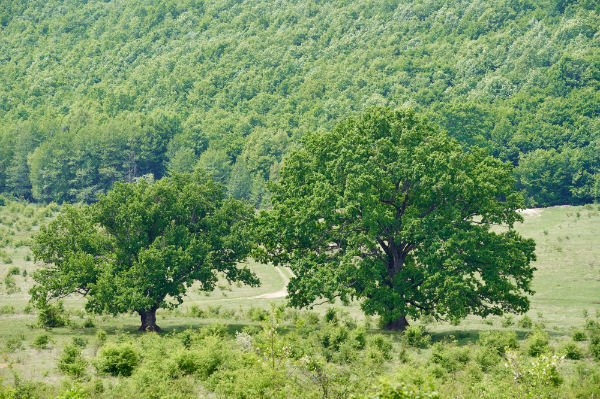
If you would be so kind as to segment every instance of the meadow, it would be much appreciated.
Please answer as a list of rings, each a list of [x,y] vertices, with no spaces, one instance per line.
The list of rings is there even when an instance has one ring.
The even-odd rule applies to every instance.
[[[64,299],[64,315],[69,319],[65,326],[49,329],[38,328],[36,311],[27,303],[36,267],[28,246],[31,236],[60,210],[60,206],[8,202],[0,208],[0,376],[0,398],[41,397],[182,397],[349,397],[466,397],[591,397],[600,393],[600,205],[556,207],[523,211],[525,221],[516,230],[537,242],[537,257],[530,311],[525,315],[508,315],[483,319],[476,317],[453,321],[410,320],[411,326],[404,334],[381,331],[377,319],[364,316],[357,304],[322,304],[309,311],[285,308],[285,285],[291,274],[287,269],[249,262],[263,283],[258,289],[221,283],[214,292],[205,293],[192,286],[179,309],[157,311],[161,333],[138,333],[138,315],[100,316],[85,313],[81,296]]]

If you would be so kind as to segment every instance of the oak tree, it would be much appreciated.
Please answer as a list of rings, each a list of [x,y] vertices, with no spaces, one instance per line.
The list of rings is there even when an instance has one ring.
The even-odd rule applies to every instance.
[[[212,291],[220,274],[230,282],[237,281],[257,286],[259,282],[254,273],[239,264],[251,250],[252,242],[248,228],[254,217],[254,210],[247,204],[226,197],[224,187],[201,172],[190,174],[179,174],[153,182],[143,179],[135,183],[118,183],[96,203],[79,207],[69,206],[34,238],[32,249],[36,260],[46,264],[35,275],[35,285],[31,291],[33,301],[39,303],[77,293],[87,296],[86,309],[91,312],[116,314],[133,311],[141,316],[141,330],[158,330],[156,323],[156,309],[174,307],[180,305],[187,290],[193,283],[198,282],[201,290]]]
[[[288,285],[290,304],[297,306],[308,306],[323,298],[330,301],[337,297],[345,301],[358,298],[366,314],[380,314],[387,329],[403,329],[408,325],[406,317],[427,314],[440,318],[462,318],[469,314],[484,316],[506,312],[523,312],[528,309],[535,245],[532,240],[521,237],[512,227],[523,219],[517,211],[522,205],[522,198],[515,192],[512,167],[477,150],[465,151],[456,141],[441,133],[412,111],[372,108],[359,118],[351,118],[331,131],[311,134],[305,137],[302,147],[294,151],[285,159],[280,181],[272,186],[272,210],[261,213],[260,256],[277,264],[289,264],[295,275]]]

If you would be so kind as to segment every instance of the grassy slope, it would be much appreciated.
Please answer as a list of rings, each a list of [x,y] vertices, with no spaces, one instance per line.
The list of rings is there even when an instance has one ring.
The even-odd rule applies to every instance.
[[[582,327],[585,309],[592,317],[600,310],[600,235],[600,206],[578,207],[549,208],[534,211],[525,215],[526,221],[517,227],[525,236],[534,238],[537,243],[537,269],[533,285],[535,290],[529,315],[535,321],[543,321],[551,335],[558,341],[563,340],[576,327]],[[24,378],[32,377],[48,382],[58,381],[61,377],[55,367],[55,360],[64,344],[74,336],[83,336],[91,343],[84,352],[91,358],[94,350],[94,336],[97,329],[102,328],[111,334],[120,332],[131,333],[137,328],[139,321],[136,316],[126,315],[115,318],[109,317],[96,318],[96,328],[58,328],[51,331],[54,342],[49,350],[42,351],[31,348],[31,342],[42,330],[28,328],[28,324],[35,323],[35,316],[22,313],[27,301],[26,289],[31,285],[31,277],[16,276],[17,285],[21,288],[21,292],[7,296],[4,284],[0,287],[0,307],[13,304],[17,313],[0,315],[0,377],[11,379],[6,364],[13,361],[14,367]],[[180,310],[172,312],[159,311],[159,324],[168,331],[204,325],[216,322],[228,324],[231,330],[250,323],[240,310],[252,307],[268,307],[270,302],[283,303],[284,299],[258,299],[252,297],[281,289],[283,281],[279,273],[269,266],[252,264],[264,283],[261,288],[233,287],[219,289],[208,295],[192,289]],[[463,343],[475,341],[480,330],[501,327],[500,319],[494,318],[487,322],[471,316],[457,327],[446,323],[437,323],[429,326],[436,339],[452,334]],[[10,267],[16,266],[30,274],[36,267],[23,259],[29,253],[26,247],[16,248],[12,245],[4,249],[13,257],[13,264],[0,264],[0,275],[3,279]],[[215,316],[201,319],[187,316],[186,311],[194,304],[205,310],[210,307],[221,306],[221,311],[229,309],[236,311],[236,315],[228,319]],[[5,350],[6,341],[12,337],[24,336],[23,350],[10,353]],[[12,243],[24,238],[37,229],[32,225],[31,232],[21,231],[15,227],[20,223],[13,222],[15,234]],[[83,301],[79,297],[66,301],[67,308],[74,311],[81,308]],[[4,222],[16,218],[15,214],[9,215],[6,207],[1,207],[0,216]],[[354,305],[347,309],[353,316],[362,317],[358,306]],[[76,323],[82,324],[80,317],[72,316]],[[521,330],[518,335],[524,336],[527,331]],[[28,218],[20,216],[21,224]]]

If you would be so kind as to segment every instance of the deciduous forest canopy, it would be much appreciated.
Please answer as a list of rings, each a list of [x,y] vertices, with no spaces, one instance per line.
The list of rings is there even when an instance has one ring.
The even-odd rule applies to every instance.
[[[111,1],[5,0],[0,3],[0,191],[35,201],[93,202],[116,182],[151,173],[156,178],[202,166],[224,183],[236,198],[248,198],[257,206],[267,203],[265,183],[277,177],[282,156],[307,132],[329,130],[342,120],[370,105],[398,106],[408,102],[466,146],[485,146],[492,155],[517,166],[514,173],[529,206],[589,202],[598,198],[600,175],[600,2],[593,0],[332,1],[169,1]]]

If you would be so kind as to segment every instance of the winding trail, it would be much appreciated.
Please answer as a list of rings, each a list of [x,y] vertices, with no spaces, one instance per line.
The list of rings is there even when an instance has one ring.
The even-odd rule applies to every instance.
[[[271,299],[284,298],[287,294],[287,286],[289,279],[283,271],[281,267],[275,267],[275,268],[281,277],[283,281],[283,286],[280,290],[273,292],[266,293],[254,296],[243,296],[220,298],[208,299],[200,301],[199,302],[209,303],[240,300],[257,299]]]
[[[287,290],[286,288],[289,281],[289,278],[285,275],[280,267],[276,267],[276,269],[282,278],[284,282],[283,287],[281,290],[275,292],[267,293],[252,297],[249,298],[251,299],[267,299],[282,298],[286,296],[287,294]]]

